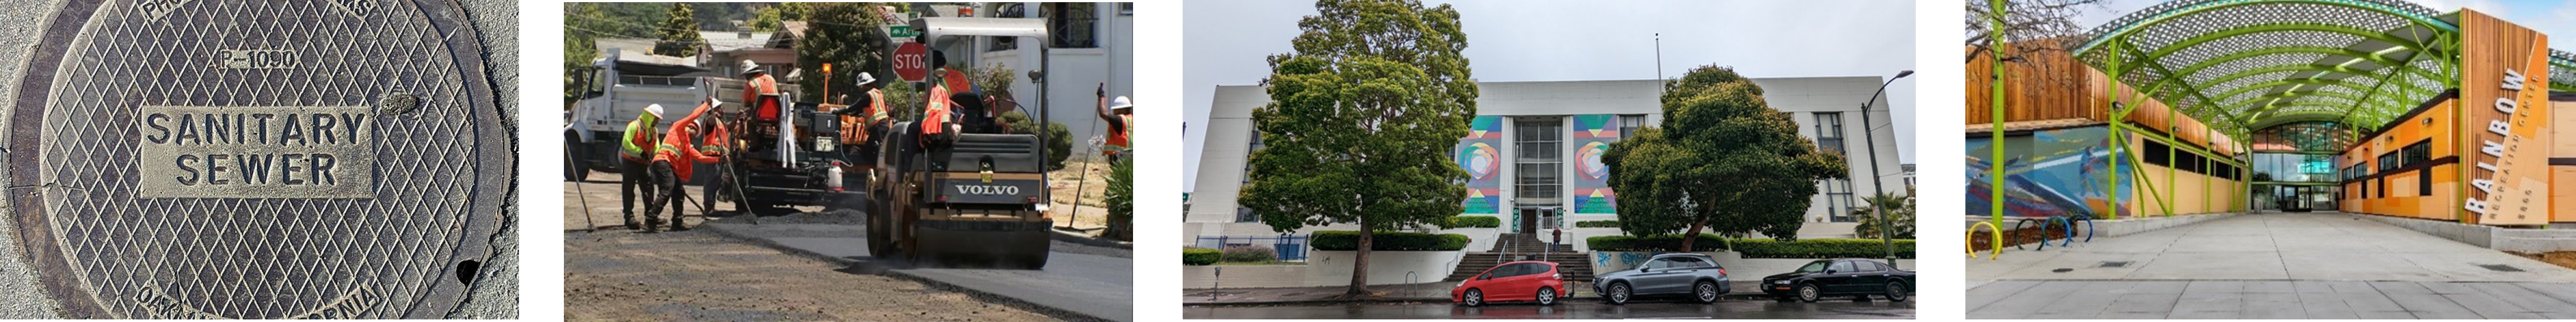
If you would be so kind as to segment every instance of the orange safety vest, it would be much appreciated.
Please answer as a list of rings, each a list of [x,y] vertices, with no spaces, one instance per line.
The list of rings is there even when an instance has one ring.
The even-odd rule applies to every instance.
[[[659,143],[653,161],[658,162],[669,162],[673,168],[675,175],[683,180],[692,176],[694,163],[708,163],[721,162],[721,158],[701,154],[691,142],[698,134],[694,125],[697,120],[713,108],[703,102],[695,111],[683,118],[677,120]],[[705,145],[723,147],[730,139],[727,135],[728,131],[721,122],[716,122],[706,135]]]
[[[1109,133],[1105,143],[1108,146],[1113,146],[1125,149],[1130,147],[1129,136],[1129,132],[1132,132],[1132,115],[1120,115],[1121,123],[1120,128]]]
[[[748,80],[745,86],[742,103],[748,106],[757,104],[760,95],[769,94],[778,94],[777,85],[775,79],[765,73]]]
[[[947,128],[946,124],[950,122],[950,111],[949,106],[953,103],[949,99],[949,89],[944,85],[934,85],[925,101],[924,113],[920,126],[920,135],[930,135],[944,133]]]
[[[651,152],[646,149],[655,145],[653,138],[657,121],[649,112],[629,122],[625,131],[627,136],[621,143],[621,157],[630,161],[643,162],[649,161]]]

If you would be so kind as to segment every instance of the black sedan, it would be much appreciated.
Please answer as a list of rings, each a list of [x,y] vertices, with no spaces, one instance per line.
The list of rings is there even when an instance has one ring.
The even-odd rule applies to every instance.
[[[1763,291],[1784,301],[1793,299],[1808,302],[1814,302],[1825,296],[1850,295],[1864,300],[1871,295],[1882,295],[1892,301],[1904,301],[1910,295],[1912,283],[1915,279],[1915,272],[1898,269],[1876,260],[1847,258],[1818,260],[1809,263],[1792,272],[1766,276],[1760,286]]]

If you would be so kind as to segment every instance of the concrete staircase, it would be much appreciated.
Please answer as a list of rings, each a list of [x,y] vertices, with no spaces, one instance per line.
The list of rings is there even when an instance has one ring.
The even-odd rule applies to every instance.
[[[1565,281],[1589,281],[1593,274],[1589,256],[1572,250],[1570,245],[1558,244],[1548,244],[1535,236],[1526,234],[1507,233],[1499,235],[1492,249],[1487,251],[1466,253],[1454,270],[1444,281],[1461,281],[1472,277],[1499,264],[1529,258],[1559,263],[1559,269]]]

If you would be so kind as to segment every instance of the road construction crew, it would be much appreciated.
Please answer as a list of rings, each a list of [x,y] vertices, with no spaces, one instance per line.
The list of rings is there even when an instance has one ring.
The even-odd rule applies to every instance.
[[[1096,91],[1096,95],[1100,100],[1096,113],[1100,118],[1109,123],[1105,145],[1101,153],[1113,163],[1117,162],[1123,152],[1131,149],[1129,133],[1132,128],[1132,103],[1127,96],[1118,96],[1114,100],[1106,97],[1105,92],[1105,82]]]
[[[695,163],[709,163],[720,162],[724,144],[731,141],[724,125],[705,115],[722,103],[711,97],[691,113],[675,122],[658,144],[651,166],[654,183],[664,192],[649,203],[645,218],[644,230],[648,232],[654,231],[660,208],[664,203],[670,204],[671,216],[668,222],[672,231],[687,230],[682,218],[684,199],[688,198],[680,185],[692,175]],[[703,132],[705,145],[699,146],[692,144]]]
[[[642,114],[627,124],[621,144],[621,198],[624,226],[629,230],[642,228],[635,220],[635,205],[650,200],[636,200],[637,192],[641,190],[646,199],[657,197],[657,187],[653,185],[649,168],[653,157],[658,135],[656,128],[665,108],[658,104],[647,105]]]

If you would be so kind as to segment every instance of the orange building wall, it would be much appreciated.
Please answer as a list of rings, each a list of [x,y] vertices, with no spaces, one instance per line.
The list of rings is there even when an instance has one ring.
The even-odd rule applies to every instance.
[[[2551,131],[2552,139],[2549,157],[2554,160],[2549,168],[2551,176],[2550,204],[2551,222],[2562,223],[2576,222],[2576,165],[2557,165],[2556,159],[2576,159],[2576,127],[2576,113],[2551,113]],[[2568,108],[2576,108],[2576,95],[2553,96],[2552,110],[2564,111]]]
[[[2432,194],[2423,194],[2419,188],[2421,178],[2427,171],[2408,171],[2367,180],[2343,183],[2345,199],[2340,202],[2345,212],[2452,221],[2459,219],[2461,168],[2457,161],[2430,167]],[[2338,168],[2347,168],[2355,164],[2367,165],[2369,173],[2378,174],[2379,156],[2431,137],[2428,160],[2437,163],[2446,158],[2456,159],[2459,153],[2455,101],[2446,101],[2391,126],[2377,135],[2365,138],[2344,153]],[[2382,185],[2386,185],[2385,194],[2381,194]]]

